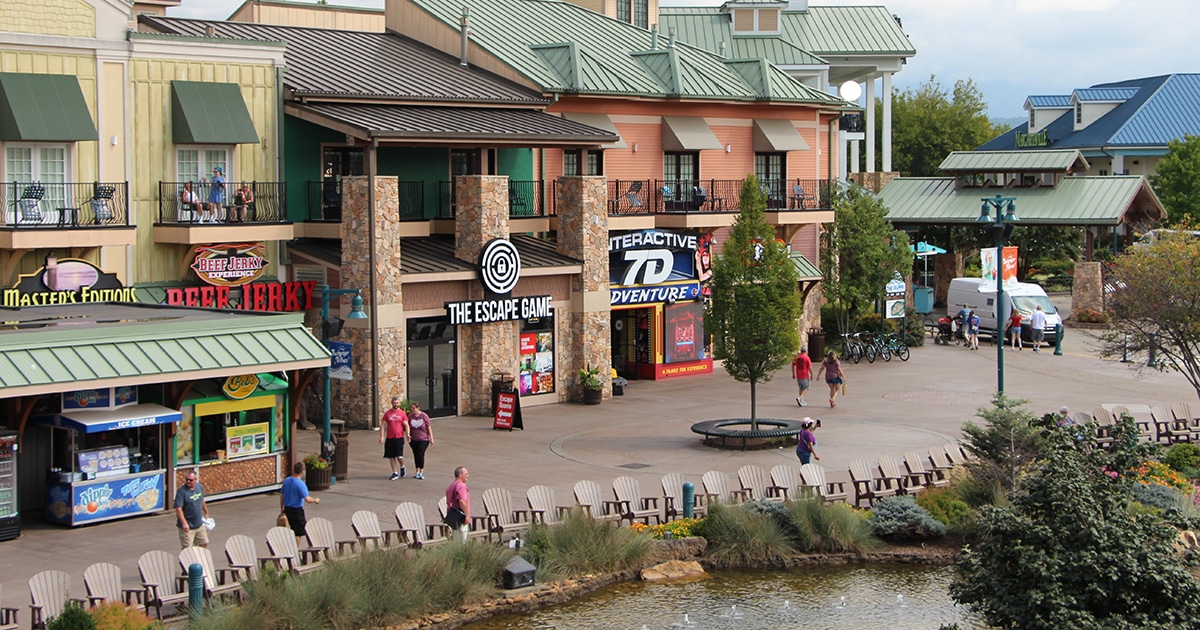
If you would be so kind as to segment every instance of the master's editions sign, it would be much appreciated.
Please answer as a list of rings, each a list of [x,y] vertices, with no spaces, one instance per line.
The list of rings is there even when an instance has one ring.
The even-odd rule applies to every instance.
[[[2,305],[6,307],[18,307],[96,302],[136,302],[135,288],[124,286],[115,274],[106,272],[88,261],[76,259],[58,259],[53,256],[47,256],[44,267],[31,274],[21,274],[12,288],[3,291]]]
[[[77,525],[120,517],[161,511],[164,507],[164,475],[160,473],[151,473],[146,475],[127,477],[111,481],[77,482],[73,485],[52,484],[49,490],[47,518],[54,522],[70,525]]]
[[[610,302],[613,306],[694,301],[702,296],[702,284],[711,274],[710,267],[709,240],[697,234],[653,229],[610,236],[609,240],[610,264]]]
[[[496,238],[485,244],[480,254],[478,265],[480,279],[488,299],[453,302],[446,302],[444,306],[450,319],[451,325],[489,323],[522,319],[550,317],[552,313],[551,296],[511,297],[511,293],[520,279],[521,265],[519,253],[514,245],[506,239]]]

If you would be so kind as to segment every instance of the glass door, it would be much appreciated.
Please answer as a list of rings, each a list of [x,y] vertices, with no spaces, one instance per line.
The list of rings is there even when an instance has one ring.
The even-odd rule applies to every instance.
[[[407,395],[409,399],[419,402],[424,410],[432,417],[452,416],[457,414],[456,328],[450,325],[446,318],[409,319],[407,326]]]

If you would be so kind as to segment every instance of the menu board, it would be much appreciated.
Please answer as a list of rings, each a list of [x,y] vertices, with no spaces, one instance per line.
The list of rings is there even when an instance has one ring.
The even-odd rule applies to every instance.
[[[258,423],[226,428],[226,458],[231,459],[269,453],[269,423]]]
[[[87,451],[77,452],[78,471],[100,477],[128,474],[130,462],[127,446],[115,446]]]

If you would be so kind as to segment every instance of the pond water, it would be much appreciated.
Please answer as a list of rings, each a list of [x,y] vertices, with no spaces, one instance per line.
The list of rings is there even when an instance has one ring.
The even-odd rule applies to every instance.
[[[674,628],[717,629],[858,629],[869,628],[936,630],[944,624],[957,624],[962,630],[987,628],[981,620],[953,602],[947,591],[954,572],[952,566],[874,565],[807,567],[786,571],[715,572],[712,578],[684,584],[663,584],[636,582],[618,584],[562,606],[544,609],[527,615],[504,615],[465,627],[470,630],[569,629],[653,630]]]

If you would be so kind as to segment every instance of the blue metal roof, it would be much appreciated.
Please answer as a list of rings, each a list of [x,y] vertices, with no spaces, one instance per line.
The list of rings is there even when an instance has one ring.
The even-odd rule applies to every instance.
[[[1132,93],[1129,97],[1106,114],[1083,129],[1074,131],[1074,112],[1066,112],[1044,128],[1051,143],[1045,149],[1078,149],[1082,151],[1110,148],[1156,148],[1165,153],[1168,141],[1189,135],[1200,135],[1200,109],[1196,105],[1200,100],[1200,72],[1157,76],[1099,85],[1075,91],[1076,96],[1082,92],[1116,94]],[[978,147],[980,151],[1012,150],[1017,148],[1015,142],[1016,134],[1028,131],[1026,122]]]
[[[1070,107],[1070,95],[1032,95],[1027,98],[1029,102],[1033,107],[1044,108],[1061,108]]]
[[[1137,94],[1138,89],[1134,88],[1082,88],[1074,91],[1074,95],[1077,100],[1084,102],[1104,102],[1123,101],[1132,97]]]

